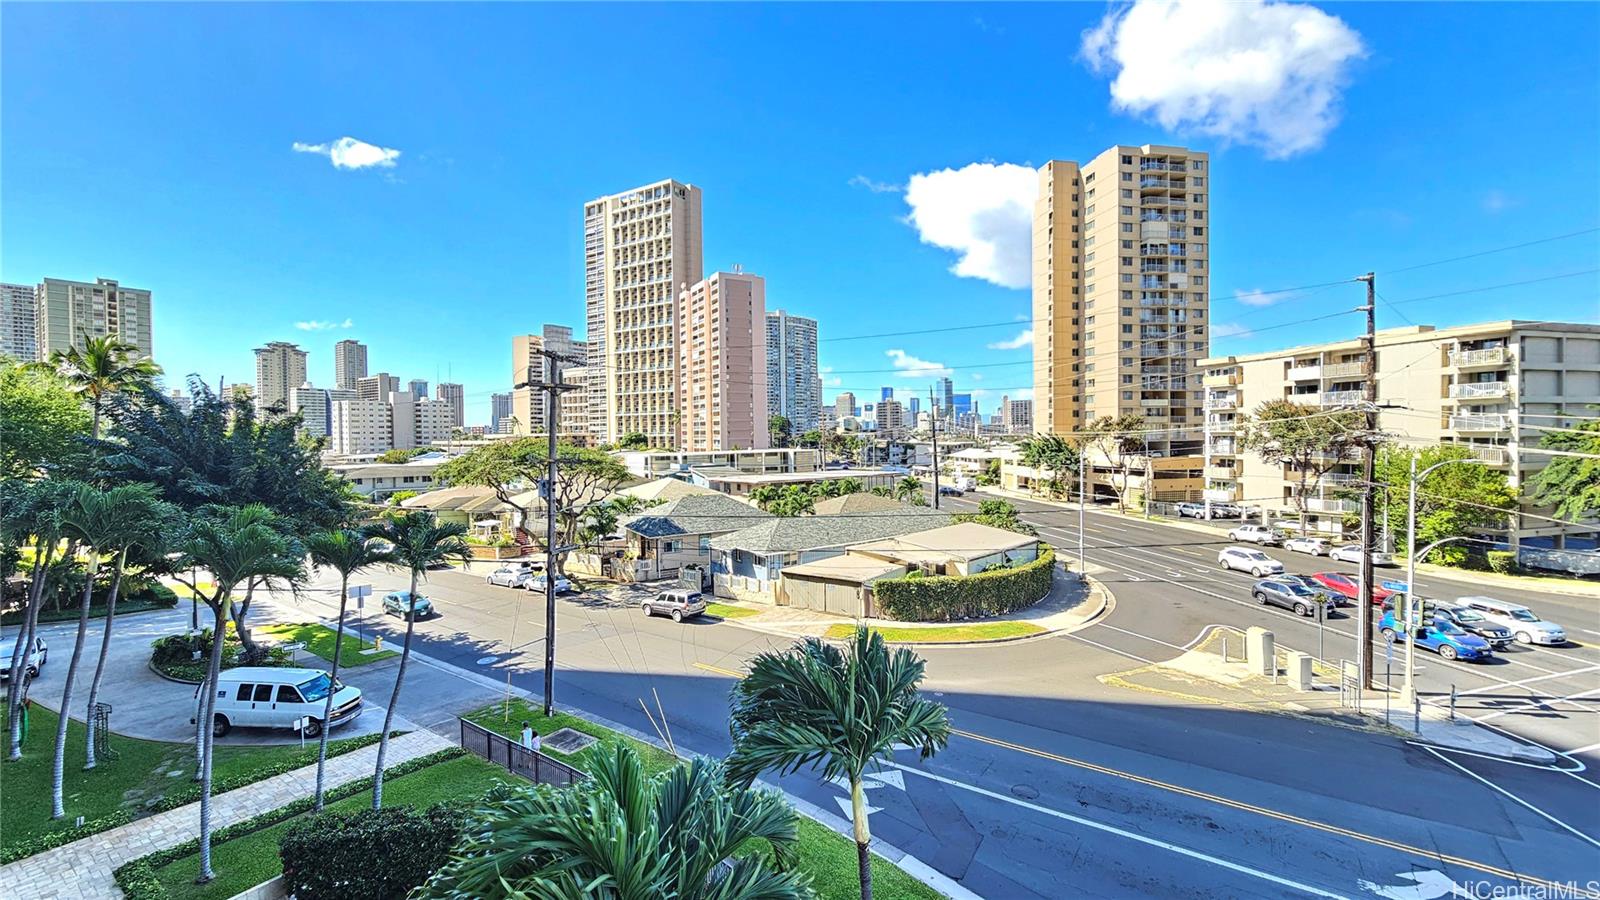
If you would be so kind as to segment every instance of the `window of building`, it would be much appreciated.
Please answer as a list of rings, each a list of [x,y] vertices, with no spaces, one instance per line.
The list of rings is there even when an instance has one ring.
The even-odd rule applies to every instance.
[[[1190,178],[1190,183],[1192,187],[1203,187],[1205,181],[1204,177],[1199,177],[1198,176]]]
[[[1194,210],[1193,215],[1195,220],[1204,220],[1205,215],[1203,210]]]
[[[1122,273],[1120,276],[1121,283],[1133,283],[1133,273]]]
[[[1129,222],[1121,223],[1121,231],[1125,233],[1133,233],[1133,223]]]
[[[1133,341],[1121,341],[1121,349],[1131,349],[1133,346]]]
[[[1132,157],[1129,155],[1121,155],[1121,164],[1126,165],[1132,165]]]
[[[1089,204],[1084,211],[1084,216],[1091,216],[1095,213],[1096,209],[1096,204]]]
[[[1131,172],[1122,172],[1121,180],[1130,182],[1133,180],[1133,176]]]
[[[1195,276],[1192,280],[1195,286],[1203,286],[1205,282],[1205,278],[1202,276]]]
[[[1133,195],[1132,189],[1121,189],[1121,197],[1125,199],[1131,199]]]
[[[1096,193],[1096,189],[1089,189],[1084,196],[1085,196],[1085,199],[1091,199],[1095,197]],[[1073,200],[1077,199],[1075,194]]]
[[[1196,237],[1200,237],[1204,236],[1205,231],[1204,227],[1194,227],[1193,230],[1193,235]]]
[[[1122,249],[1132,249],[1133,245],[1133,240],[1123,239],[1121,242]]]
[[[1094,181],[1095,179],[1095,174],[1091,173],[1083,179],[1083,184],[1086,185]]]
[[[1130,257],[1121,257],[1120,261],[1122,266],[1131,266],[1133,263],[1133,259]]]
[[[1133,210],[1131,206],[1121,206],[1120,211],[1121,215],[1129,216],[1133,214]]]
[[[1128,334],[1132,334],[1133,327],[1131,323],[1125,323],[1121,325],[1122,333]]]
[[[1075,249],[1079,248],[1079,241],[1074,238],[1071,242],[1071,247]],[[1084,246],[1088,246],[1094,240],[1091,238],[1084,242]]]
[[[1190,164],[1191,171],[1203,171],[1205,167],[1204,161],[1200,160],[1192,160]]]
[[[1127,400],[1133,400],[1133,391],[1122,391],[1122,399]]]
[[[1133,292],[1130,290],[1122,290],[1121,293],[1121,300],[1129,300],[1133,299]]]
[[[1197,203],[1205,203],[1205,195],[1200,193],[1196,193],[1191,195],[1192,202]]]

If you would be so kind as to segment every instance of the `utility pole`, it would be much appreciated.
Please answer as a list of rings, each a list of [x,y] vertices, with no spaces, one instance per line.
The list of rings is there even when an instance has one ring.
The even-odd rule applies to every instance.
[[[929,391],[931,416],[930,427],[932,442],[933,498],[933,506],[935,510],[940,509],[939,476],[938,443],[938,404],[935,398],[933,389],[931,386]]]
[[[1375,344],[1375,274],[1370,272],[1354,280],[1366,283],[1366,303],[1361,309],[1365,314],[1364,356],[1367,368],[1363,402],[1366,431],[1362,464],[1361,532],[1358,589],[1358,626],[1357,630],[1359,678],[1363,690],[1374,686],[1372,596],[1374,575],[1372,561],[1374,542],[1376,437],[1378,429],[1377,416],[1377,364]]]
[[[1078,549],[1080,561],[1080,579],[1086,581],[1085,526],[1086,490],[1087,479],[1086,474],[1088,465],[1085,455],[1080,447],[1078,458],[1079,477],[1078,498]]]

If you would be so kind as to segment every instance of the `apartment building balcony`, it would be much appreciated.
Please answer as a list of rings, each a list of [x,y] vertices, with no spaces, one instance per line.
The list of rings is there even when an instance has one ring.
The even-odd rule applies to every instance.
[[[1185,228],[1152,221],[1141,224],[1140,235],[1141,241],[1185,240],[1187,236]]]
[[[1347,362],[1321,365],[1322,377],[1327,378],[1364,377],[1370,372],[1367,365],[1364,361]]]
[[[1464,382],[1450,385],[1449,394],[1450,399],[1496,399],[1507,398],[1510,393],[1510,386],[1508,382]]]
[[[1341,406],[1357,404],[1364,400],[1364,392],[1357,390],[1345,390],[1341,391],[1329,391],[1321,394],[1321,406]]]
[[[1186,171],[1185,163],[1179,162],[1170,162],[1159,160],[1147,159],[1140,162],[1140,171],[1159,171],[1182,172]]]
[[[1170,271],[1169,263],[1162,261],[1144,261],[1140,263],[1139,272],[1144,273],[1157,272],[1162,273]]]
[[[1472,457],[1483,461],[1492,466],[1501,467],[1509,464],[1510,458],[1507,448],[1499,446],[1471,444],[1458,444],[1468,449]]]
[[[1182,300],[1175,300],[1169,297],[1142,297],[1139,301],[1139,306],[1147,308],[1161,308],[1181,305]]]
[[[1510,429],[1510,416],[1503,414],[1462,414],[1449,416],[1447,420],[1447,428],[1457,431],[1500,433]]]
[[[1326,472],[1321,479],[1321,484],[1326,487],[1343,487],[1355,484],[1360,479],[1356,473],[1334,472]],[[1286,475],[1285,478],[1291,478],[1296,476]]]
[[[1210,452],[1212,456],[1235,456],[1238,446],[1236,442],[1230,438],[1213,439],[1210,445]]]
[[[1226,466],[1214,465],[1205,467],[1204,472],[1205,477],[1209,480],[1232,481],[1238,479],[1238,470],[1231,466]]]
[[[1149,341],[1154,340],[1168,340],[1176,337],[1179,333],[1173,329],[1147,325],[1140,328],[1139,337],[1143,340]]]
[[[1168,357],[1174,355],[1174,351],[1168,348],[1162,347],[1146,346],[1140,348],[1139,353],[1140,358],[1153,358]]]
[[[1231,433],[1237,429],[1237,420],[1232,416],[1208,416],[1205,424],[1207,429],[1214,433]]]
[[[1206,397],[1204,406],[1208,410],[1229,410],[1238,408],[1238,400],[1236,396],[1230,395],[1223,395],[1219,396],[1210,396]]]
[[[1322,365],[1301,365],[1299,366],[1290,366],[1287,376],[1289,381],[1320,381],[1323,376]]]
[[[1142,289],[1157,289],[1164,290],[1169,289],[1170,285],[1165,279],[1159,276],[1145,276],[1141,278],[1140,285]]]
[[[1202,494],[1203,499],[1212,502],[1233,502],[1238,499],[1239,488],[1236,486],[1224,488],[1205,488]]]
[[[1469,368],[1492,367],[1505,365],[1509,360],[1509,355],[1506,348],[1502,347],[1482,349],[1463,349],[1457,348],[1450,351],[1449,356],[1450,365],[1459,368]]]
[[[1140,179],[1139,185],[1141,189],[1167,189],[1172,187],[1172,183],[1169,179],[1158,176],[1145,176]]]
[[[1229,374],[1208,374],[1203,377],[1202,384],[1205,387],[1228,387],[1240,385],[1241,377],[1238,373],[1231,373]]]
[[[1328,513],[1355,513],[1358,509],[1358,504],[1355,500],[1320,498],[1307,498],[1306,503],[1306,508],[1309,512]]]

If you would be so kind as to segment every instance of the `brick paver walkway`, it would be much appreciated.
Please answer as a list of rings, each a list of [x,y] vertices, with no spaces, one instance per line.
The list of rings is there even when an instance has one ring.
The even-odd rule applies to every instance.
[[[196,803],[140,820],[16,862],[0,868],[0,882],[7,896],[35,900],[62,900],[82,898],[119,898],[123,896],[113,880],[113,870],[134,859],[184,842],[198,835],[200,804]],[[315,779],[314,764],[212,798],[212,819],[216,830],[313,794]],[[371,775],[378,748],[374,745],[327,760],[324,788],[330,788]],[[455,745],[429,731],[415,731],[391,740],[386,762],[390,767]]]

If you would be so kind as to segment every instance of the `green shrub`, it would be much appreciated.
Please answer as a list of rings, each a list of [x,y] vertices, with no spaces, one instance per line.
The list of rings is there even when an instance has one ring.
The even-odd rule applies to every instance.
[[[1494,572],[1501,574],[1514,574],[1517,570],[1517,559],[1515,551],[1491,550],[1486,553],[1489,569]]]
[[[168,635],[153,642],[151,662],[158,671],[171,678],[197,684],[206,676],[207,662],[213,631],[204,627],[194,639],[186,634]],[[242,645],[235,632],[233,623],[229,622],[225,631],[221,669],[226,670],[240,665],[242,660]],[[275,645],[265,647],[265,657],[256,665],[281,667],[292,665],[292,654],[288,651]],[[191,657],[194,650],[200,650],[201,658],[196,660]]]
[[[358,810],[346,813],[326,813],[293,824],[282,837],[279,848],[285,886],[289,894],[303,900],[385,900],[403,898],[414,887],[424,882],[445,863],[465,820],[462,810],[438,803],[422,812],[406,807]]]
[[[1029,606],[1046,596],[1051,588],[1054,566],[1054,550],[1044,545],[1037,559],[1024,564],[1007,568],[995,568],[970,576],[910,577],[882,580],[873,585],[880,614],[895,620],[936,622],[988,617],[1007,613]]]

